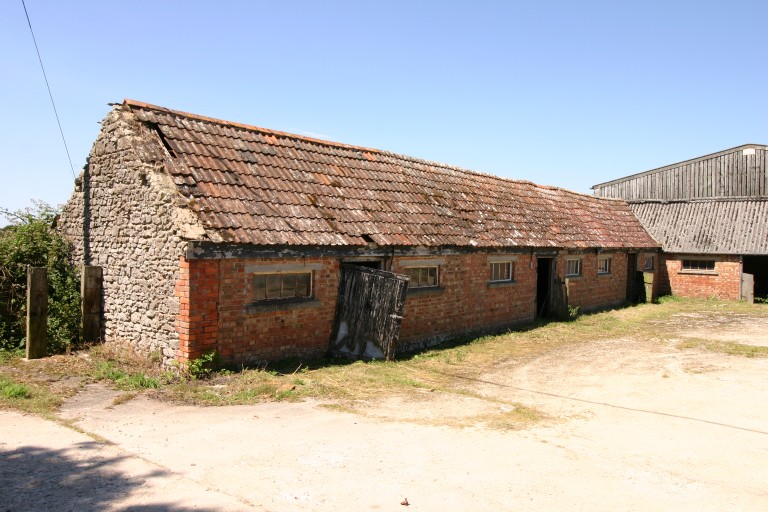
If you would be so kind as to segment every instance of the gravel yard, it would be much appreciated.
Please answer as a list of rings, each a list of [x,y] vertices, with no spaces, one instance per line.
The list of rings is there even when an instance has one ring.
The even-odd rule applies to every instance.
[[[401,510],[768,510],[768,358],[733,355],[683,345],[688,337],[768,347],[768,319],[737,316],[716,322],[678,314],[672,320],[685,326],[678,339],[606,339],[563,347],[528,360],[504,362],[479,376],[466,378],[467,396],[424,390],[405,396],[386,396],[368,401],[351,414],[336,402],[316,401],[217,407],[176,405],[142,396],[114,405],[119,393],[99,384],[90,385],[65,403],[56,422],[11,411],[0,411],[0,510],[24,511],[95,510],[272,510],[276,511]],[[512,402],[537,410],[543,418],[524,428],[504,428],[505,415],[514,413]]]

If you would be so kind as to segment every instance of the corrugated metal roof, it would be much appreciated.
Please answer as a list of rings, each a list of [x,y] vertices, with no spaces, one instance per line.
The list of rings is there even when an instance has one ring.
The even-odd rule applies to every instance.
[[[749,255],[768,254],[768,199],[719,199],[717,200],[696,200],[665,202],[643,202],[631,203],[631,208],[651,235],[660,242],[664,251],[674,253],[711,254],[732,254]]]
[[[610,200],[518,180],[511,180],[374,149],[357,147],[188,114],[126,99],[121,107],[129,110],[160,136],[147,138],[143,151],[156,157],[161,155],[181,194],[196,199],[190,203],[209,235],[231,242],[265,245],[366,245],[365,235],[380,245],[505,247],[614,248],[657,247],[624,201]]]

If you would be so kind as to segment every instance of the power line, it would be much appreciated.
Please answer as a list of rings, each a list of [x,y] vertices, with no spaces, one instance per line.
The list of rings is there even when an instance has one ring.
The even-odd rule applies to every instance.
[[[31,23],[24,0],[21,0],[25,13],[38,57],[49,95],[62,139],[64,145],[73,179],[76,179],[73,165],[60,120],[55,104],[54,100],[44,67],[40,52],[36,40]]]

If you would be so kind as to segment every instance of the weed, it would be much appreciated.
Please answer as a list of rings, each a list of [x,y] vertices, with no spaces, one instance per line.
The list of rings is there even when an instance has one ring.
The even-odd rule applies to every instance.
[[[209,378],[219,365],[219,361],[220,359],[216,351],[210,351],[193,360],[189,361],[187,368],[190,376],[194,379],[202,379]]]

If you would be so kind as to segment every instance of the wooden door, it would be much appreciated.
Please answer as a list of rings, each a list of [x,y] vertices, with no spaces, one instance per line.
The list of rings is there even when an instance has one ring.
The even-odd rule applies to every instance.
[[[404,307],[409,277],[390,272],[352,265],[342,265],[342,269],[334,330],[330,348],[332,353],[350,356],[392,360],[395,354]]]
[[[741,286],[741,299],[750,303],[754,303],[754,275],[747,273],[742,273]]]

